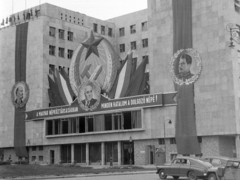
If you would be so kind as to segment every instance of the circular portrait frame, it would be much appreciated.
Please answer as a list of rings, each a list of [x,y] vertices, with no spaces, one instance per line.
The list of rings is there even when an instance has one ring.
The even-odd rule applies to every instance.
[[[98,83],[95,81],[94,81],[89,80],[81,84],[78,90],[78,102],[81,108],[86,111],[94,111],[92,110],[96,109],[100,102],[100,97],[101,89]],[[86,105],[86,97],[85,93],[87,85],[88,86],[90,86],[92,90],[92,93],[90,103],[89,105]]]
[[[26,82],[22,81],[16,83],[15,84],[12,89],[11,93],[11,97],[13,105],[16,107],[14,108],[20,108],[24,107],[27,102],[28,102],[30,90],[29,91],[29,87]],[[18,101],[17,100],[17,92],[21,86],[23,93],[22,97],[23,96],[21,100],[20,98],[20,102]]]
[[[187,48],[189,49],[183,49],[179,50],[175,53],[171,59],[169,70],[173,81],[177,84],[180,85],[184,85],[182,84],[188,85],[194,83],[199,77],[201,73],[202,69],[202,61],[198,52],[195,50],[191,48]],[[187,54],[187,55],[191,56],[192,60],[192,64],[190,70],[193,75],[189,78],[185,80],[178,78],[179,71],[178,68],[181,54],[182,56],[183,54]]]

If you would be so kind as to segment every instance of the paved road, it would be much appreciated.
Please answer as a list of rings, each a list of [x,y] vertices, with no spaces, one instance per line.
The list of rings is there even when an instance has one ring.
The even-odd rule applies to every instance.
[[[68,178],[64,177],[65,178],[54,178],[54,179],[55,180],[160,180],[157,174],[153,173],[149,173],[151,174],[134,174],[116,175],[109,175],[105,176],[101,175],[97,176],[82,177],[80,176]],[[173,178],[169,176],[166,180],[173,180]],[[185,180],[189,180],[186,178],[180,178],[178,179]],[[53,180],[53,179],[45,179],[46,180]]]

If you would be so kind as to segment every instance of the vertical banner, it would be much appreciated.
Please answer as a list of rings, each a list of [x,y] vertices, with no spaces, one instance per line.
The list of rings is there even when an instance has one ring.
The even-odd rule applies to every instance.
[[[200,146],[198,142],[197,136],[195,115],[194,94],[194,83],[182,83],[183,84],[175,84],[175,88],[177,91],[177,99],[176,122],[176,131],[175,135],[177,147],[178,154],[182,154],[186,155],[191,154],[200,154],[201,152]],[[173,16],[173,54],[182,49],[192,48],[192,0],[172,0]],[[188,72],[185,77],[180,75],[176,77],[181,78],[182,82],[184,82],[187,78],[191,78],[192,74]],[[188,64],[188,62],[182,62],[178,60],[178,63],[176,63],[175,69],[180,67],[180,64],[184,63]]]
[[[24,24],[17,25],[16,27],[16,31],[15,52],[15,82],[26,82],[26,64],[27,44],[28,24],[29,23],[22,23]],[[28,157],[28,152],[27,154],[26,148],[25,141],[26,143],[25,136],[25,116],[26,106],[22,106],[24,107],[16,108],[15,106],[14,126],[14,147],[16,155],[20,157]]]

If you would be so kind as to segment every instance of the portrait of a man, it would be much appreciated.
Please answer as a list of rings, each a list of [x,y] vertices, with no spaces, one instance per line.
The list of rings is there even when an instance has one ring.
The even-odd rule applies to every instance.
[[[13,86],[11,94],[12,98],[12,102],[15,107],[18,108],[22,108],[27,103],[29,96],[29,88],[27,84],[25,82],[21,81],[22,82],[18,82]]]
[[[23,103],[24,93],[24,88],[22,86],[18,86],[16,89],[16,91],[15,98],[16,96],[15,103],[19,104],[22,103]]]
[[[88,80],[81,85],[79,89],[78,100],[80,106],[83,110],[88,111],[92,111],[97,108],[98,104],[99,106],[100,98],[100,93],[101,89],[99,85],[94,81]]]
[[[190,55],[186,54],[182,54],[180,57],[178,69],[179,74],[177,75],[177,79],[178,78],[184,81],[187,79],[189,79],[195,74],[192,74],[190,70],[192,63],[192,57]]]
[[[93,98],[93,86],[91,84],[87,84],[84,89],[84,94],[85,98],[86,99],[82,100],[82,102],[85,106],[89,108],[95,104],[97,100]]]

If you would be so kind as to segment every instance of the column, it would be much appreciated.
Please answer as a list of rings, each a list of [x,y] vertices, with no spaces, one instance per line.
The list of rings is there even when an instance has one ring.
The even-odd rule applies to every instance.
[[[74,144],[71,144],[71,163],[74,163],[74,154],[75,156],[74,152],[75,154],[74,149]]]
[[[89,143],[86,143],[86,164],[89,165]]]
[[[105,165],[105,144],[103,141],[101,144],[101,164],[102,166]]]
[[[122,158],[121,147],[121,141],[118,141],[118,165],[122,165],[122,161],[121,163]]]
[[[237,134],[235,138],[236,150],[236,157],[239,158],[240,158],[240,136],[238,135]]]

